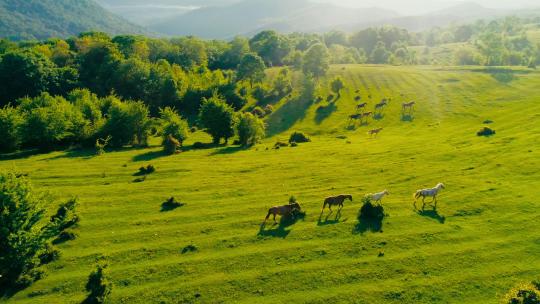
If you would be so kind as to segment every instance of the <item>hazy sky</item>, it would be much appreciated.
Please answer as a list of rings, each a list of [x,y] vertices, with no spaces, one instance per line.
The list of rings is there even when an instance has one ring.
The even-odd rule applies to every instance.
[[[464,1],[454,0],[315,0],[313,1],[325,2],[329,2],[341,5],[360,7],[370,7],[374,6],[396,10],[401,13],[410,14],[414,14],[423,13],[451,6]],[[495,8],[512,8],[535,7],[540,7],[540,0],[476,0],[467,2],[476,2],[486,7]]]

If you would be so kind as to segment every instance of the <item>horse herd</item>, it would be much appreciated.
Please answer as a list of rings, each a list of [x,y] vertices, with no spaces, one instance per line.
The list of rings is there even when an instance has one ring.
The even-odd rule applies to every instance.
[[[276,222],[276,215],[294,217],[296,213],[303,211],[297,201],[293,199],[286,205],[271,207],[268,212],[263,224],[273,215],[274,222]],[[437,204],[437,196],[441,189],[445,188],[444,183],[438,183],[435,187],[417,190],[414,194],[414,208],[417,209],[416,203],[419,198],[422,198],[422,210],[424,210],[426,204],[425,199],[427,197],[431,197],[432,201],[428,203],[433,203],[435,209]],[[346,200],[350,200],[352,203],[353,197],[349,194],[343,194],[325,198],[323,204],[321,213],[327,207],[332,213],[332,206],[337,206],[340,211],[343,207]],[[385,196],[390,194],[388,190],[376,193],[368,194],[365,196],[375,203],[382,204],[382,200]]]
[[[393,99],[389,98],[383,98],[382,100],[374,105],[374,111],[366,111],[368,104],[367,102],[360,103],[356,107],[356,113],[349,116],[349,125],[354,121],[359,121],[361,125],[367,124],[370,117],[381,116],[384,109],[389,103]],[[405,115],[412,116],[416,104],[415,100],[410,102],[402,103],[402,115],[405,116]],[[371,137],[376,136],[384,129],[382,128],[369,130],[367,134]],[[362,97],[356,96],[355,100],[360,101]],[[368,97],[371,98],[371,95]]]

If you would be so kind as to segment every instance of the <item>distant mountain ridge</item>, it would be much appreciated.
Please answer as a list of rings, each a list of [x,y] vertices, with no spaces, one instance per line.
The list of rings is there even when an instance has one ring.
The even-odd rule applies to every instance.
[[[151,33],[140,26],[131,23],[111,13],[92,0],[0,0],[0,37],[9,38],[15,40],[46,39],[52,37],[64,37],[76,35],[82,32],[92,30],[102,31],[112,34],[146,34]]]

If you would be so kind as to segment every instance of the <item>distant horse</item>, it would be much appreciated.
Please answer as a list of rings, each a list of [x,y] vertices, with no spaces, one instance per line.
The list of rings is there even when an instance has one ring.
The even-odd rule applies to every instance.
[[[373,135],[377,136],[383,129],[384,128],[377,128],[379,129],[375,129],[368,131],[368,136],[369,134],[371,138]]]
[[[380,204],[382,199],[385,195],[389,195],[390,194],[387,189],[383,191],[378,193],[369,194],[365,196],[369,198],[370,198],[372,201],[377,202]]]
[[[267,223],[266,222],[270,216],[271,215],[273,215],[273,219],[275,223],[276,221],[276,215],[285,216],[294,216],[294,213],[297,212],[301,211],[301,208],[299,204],[295,202],[296,203],[291,203],[287,205],[280,206],[276,206],[269,209],[268,213],[263,223]]]
[[[341,194],[343,195],[340,195],[332,197],[327,197],[324,201],[322,211],[324,211],[325,207],[328,205],[329,210],[332,211],[331,207],[336,205],[340,207],[338,208],[341,209],[345,200],[348,199],[351,201],[352,201],[352,195],[345,194]]]
[[[445,187],[443,183],[439,183],[433,188],[417,190],[414,195],[414,200],[415,198],[414,204],[415,210],[416,208],[416,203],[418,199],[418,198],[422,197],[422,204],[423,202],[422,210],[424,209],[425,205],[425,198],[428,197],[433,197],[432,204],[433,202],[436,209],[437,200],[437,196],[439,192],[441,189],[445,189]]]
[[[357,111],[361,109],[365,109],[366,105],[367,107],[367,102],[363,102],[365,103],[358,104],[356,107],[356,109]]]
[[[410,112],[414,110],[414,105],[415,107],[416,102],[412,101],[408,103],[403,103],[402,106],[402,112],[404,112],[404,113],[408,111]]]
[[[360,114],[361,115],[360,119],[361,125],[363,122],[364,118],[366,119],[366,123],[367,123],[367,119],[374,114],[372,113],[374,112],[368,112]]]
[[[352,114],[354,115],[350,115],[349,118],[349,123],[353,120],[357,120],[362,118],[362,114]]]
[[[383,109],[388,104],[386,99],[383,99],[381,102],[376,104],[375,107],[375,111],[378,111]]]

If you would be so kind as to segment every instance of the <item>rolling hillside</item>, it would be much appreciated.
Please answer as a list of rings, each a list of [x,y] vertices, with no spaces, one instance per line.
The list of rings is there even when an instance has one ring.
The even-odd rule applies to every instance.
[[[57,199],[79,196],[81,222],[76,229],[77,239],[60,245],[61,259],[46,266],[46,277],[6,301],[10,303],[80,303],[85,297],[84,286],[97,258],[104,256],[108,260],[113,283],[112,303],[485,303],[497,303],[500,297],[517,283],[539,279],[540,225],[540,136],[538,90],[540,75],[537,71],[472,68],[349,66],[333,66],[327,81],[338,74],[344,77],[347,87],[338,101],[318,103],[294,98],[276,102],[276,111],[267,119],[269,137],[249,151],[233,146],[194,150],[190,147],[195,141],[210,142],[208,136],[197,132],[186,144],[188,151],[169,157],[162,156],[160,147],[116,151],[95,158],[93,151],[56,152],[0,161],[0,169],[15,169],[28,174],[37,189],[50,191]],[[378,233],[356,218],[362,195],[387,188],[391,194],[382,202],[387,214]],[[307,215],[295,224],[260,225],[269,207],[286,203],[290,195],[296,196]],[[365,126],[349,127],[348,116],[355,112],[356,89],[372,110],[374,103],[382,98],[392,98],[383,116]],[[446,183],[437,210],[414,211],[411,196],[417,188],[432,187],[438,182]],[[342,212],[319,214],[324,197],[342,193],[352,193],[354,200],[346,203]],[[276,140],[286,140],[293,130],[308,132],[313,142],[274,150]],[[141,183],[134,183],[133,173],[146,164],[153,164],[158,170]],[[401,101],[417,101],[413,117],[400,117]],[[489,119],[497,134],[491,137],[477,137],[476,132]],[[171,195],[186,204],[172,211],[161,206]],[[378,138],[368,138],[367,130],[384,127]],[[270,80],[277,71],[270,70]]]
[[[16,40],[28,40],[35,39],[42,40],[54,37],[65,37],[77,35],[81,32],[93,30],[106,32],[112,34],[122,34],[131,33],[136,34],[149,33],[141,27],[130,23],[119,17],[108,12],[92,0],[0,0],[0,38],[8,38]]]

